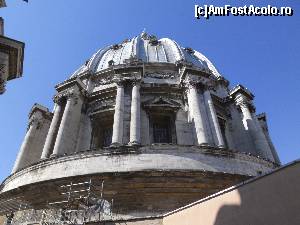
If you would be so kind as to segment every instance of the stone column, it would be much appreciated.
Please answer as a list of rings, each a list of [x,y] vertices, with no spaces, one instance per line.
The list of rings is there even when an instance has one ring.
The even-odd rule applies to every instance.
[[[62,107],[62,103],[59,99],[56,103],[54,113],[49,130],[43,149],[41,157],[41,159],[44,159],[49,158],[50,154],[51,156],[51,150],[53,150],[53,147],[55,140],[56,135],[59,127],[59,123],[61,116]]]
[[[77,88],[74,89],[67,94],[67,99],[66,104],[61,121],[58,132],[57,134],[52,156],[67,154],[71,154],[75,151],[78,135],[80,124],[81,110],[83,101],[79,92]]]
[[[30,144],[33,140],[37,129],[39,125],[39,119],[35,117],[33,117],[32,119],[31,117],[29,124],[25,137],[23,141],[19,152],[13,168],[12,173],[14,173],[21,169],[26,165],[27,161],[26,157],[31,157],[27,154],[30,149]]]
[[[113,146],[117,146],[122,145],[123,141],[122,142],[123,136],[123,127],[124,107],[124,87],[122,83],[117,83],[117,92],[116,96],[115,105],[114,120],[113,125],[112,144]]]
[[[261,144],[264,148],[263,154],[265,158],[269,159],[274,162],[275,162],[275,160],[272,151],[268,142],[267,139],[266,135],[265,135],[263,130],[255,114],[256,113],[252,113],[252,117],[255,125],[256,126],[257,134],[257,138]]]
[[[131,109],[130,131],[130,145],[139,145],[140,143],[140,83],[138,82],[133,82],[132,92]]]
[[[222,135],[218,120],[214,105],[211,96],[210,92],[207,88],[204,93],[204,98],[206,106],[210,125],[214,141],[215,145],[221,147],[225,147],[224,141]]]
[[[206,145],[208,144],[208,140],[206,134],[204,122],[201,113],[201,102],[196,84],[189,84],[188,87],[188,92],[187,96],[188,100],[189,108],[191,112],[191,115],[193,119],[196,131],[196,133],[197,141],[198,145]]]
[[[249,104],[245,99],[244,101],[243,99],[239,101],[238,104],[239,105],[243,115],[243,123],[245,127],[250,133],[250,134],[253,139],[256,148],[260,154],[262,156],[271,160],[273,160],[273,157],[270,157],[267,153],[269,148],[268,144],[263,136],[264,135],[262,129],[259,129],[256,124],[255,120],[252,116],[252,114],[249,108]]]

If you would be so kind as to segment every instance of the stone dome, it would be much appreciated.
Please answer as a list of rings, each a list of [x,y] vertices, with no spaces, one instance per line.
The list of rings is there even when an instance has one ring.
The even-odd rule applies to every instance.
[[[149,35],[144,32],[137,36],[131,39],[126,39],[121,43],[108,46],[100,49],[83,65],[70,76],[74,77],[87,71],[94,73],[104,70],[110,67],[110,65],[120,65],[124,64],[131,59],[135,59],[145,63],[164,63],[175,64],[181,61],[184,61],[202,70],[210,73],[217,77],[221,76],[213,64],[201,53],[188,47],[185,48],[178,45],[176,41],[166,38],[157,39],[155,35]]]
[[[0,185],[0,215],[15,212],[18,219],[22,215],[19,205],[26,205],[27,209],[36,209],[50,213],[49,207],[62,210],[70,210],[71,203],[79,207],[78,199],[89,198],[90,194],[78,192],[73,187],[92,183],[97,198],[102,198],[102,190],[106,201],[111,202],[111,212],[104,218],[117,220],[149,217],[161,215],[249,178],[273,170],[280,162],[268,132],[267,120],[265,114],[255,114],[254,95],[241,84],[230,90],[228,81],[220,75],[210,61],[200,53],[188,48],[182,48],[175,41],[165,38],[159,40],[152,36],[143,33],[132,39],[100,50],[68,79],[56,86],[56,93],[53,100],[55,104],[53,112],[36,103],[29,114],[28,127],[11,175]],[[100,220],[97,214],[91,211],[91,222]],[[66,187],[71,187],[72,197],[66,198]],[[25,216],[20,224],[28,224],[29,216]],[[78,211],[86,215],[87,211]],[[52,224],[51,217],[48,222]]]

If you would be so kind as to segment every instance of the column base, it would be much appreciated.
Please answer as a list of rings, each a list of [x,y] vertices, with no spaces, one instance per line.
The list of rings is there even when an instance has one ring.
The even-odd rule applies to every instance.
[[[115,142],[113,143],[108,147],[115,148],[117,148],[123,145],[117,142]]]
[[[51,154],[49,158],[57,158],[58,156],[58,154]]]
[[[50,157],[51,159],[51,156],[47,158],[40,158],[39,162],[40,161],[41,162],[48,160]]]
[[[200,143],[202,144],[198,144],[198,146],[203,147],[213,147],[208,143]]]
[[[224,145],[218,145],[217,147],[222,150],[228,148]]]
[[[140,146],[141,144],[142,143],[135,141],[131,141],[133,142],[129,142],[128,145],[131,146]]]

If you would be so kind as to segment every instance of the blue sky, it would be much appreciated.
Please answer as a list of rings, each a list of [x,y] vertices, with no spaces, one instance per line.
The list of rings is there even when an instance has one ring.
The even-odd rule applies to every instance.
[[[5,32],[6,36],[25,42],[25,57],[23,78],[14,80],[8,83],[6,93],[0,97],[1,110],[0,115],[1,120],[0,131],[0,180],[4,179],[10,172],[26,131],[29,110],[35,102],[53,109],[52,97],[55,93],[54,85],[64,80],[94,53],[100,48],[110,44],[119,43],[125,39],[138,35],[145,28],[148,33],[153,34],[160,38],[167,37],[174,39],[183,47],[189,46],[201,52],[209,58],[223,75],[231,82],[231,86],[241,83],[251,90],[256,96],[255,100],[257,113],[267,112],[270,133],[275,146],[283,163],[287,163],[300,157],[300,115],[300,62],[300,4],[295,1],[277,1],[273,0],[245,1],[189,1],[185,0],[151,1],[139,0],[132,1],[66,0],[29,0],[29,4],[20,0],[7,0],[8,7],[0,9],[0,14],[5,20]],[[292,6],[295,14],[291,17],[213,17],[209,20],[195,20],[194,15],[194,4],[212,4],[220,6],[227,4],[237,6],[250,5],[265,6],[269,4],[277,6]]]

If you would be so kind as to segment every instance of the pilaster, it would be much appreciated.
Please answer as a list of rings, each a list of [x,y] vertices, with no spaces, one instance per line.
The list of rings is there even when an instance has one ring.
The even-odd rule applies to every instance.
[[[204,93],[204,98],[206,105],[207,112],[210,126],[214,141],[214,144],[219,147],[225,147],[225,146],[221,131],[217,116],[216,112],[211,96],[209,87],[206,87]]]
[[[51,118],[51,114],[48,109],[35,103],[29,115],[29,122],[26,134],[21,146],[21,147],[14,165],[12,172],[13,173],[39,160],[40,156],[41,156],[43,144],[45,140],[49,127]]]
[[[248,90],[239,84],[238,86],[233,89],[230,93],[234,100],[236,104],[241,110],[243,116],[243,120],[244,128],[249,131],[251,137],[259,154],[263,157],[268,159],[274,161],[272,154],[270,154],[271,151],[261,127],[260,126],[256,120],[256,118],[254,114],[255,110],[255,108],[252,102],[254,95]]]

